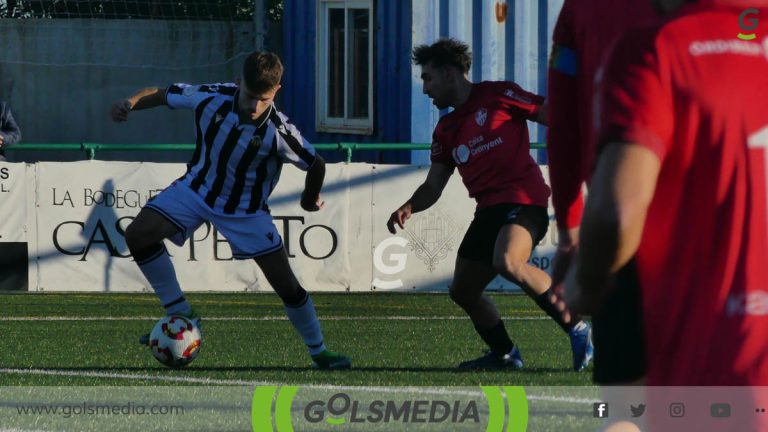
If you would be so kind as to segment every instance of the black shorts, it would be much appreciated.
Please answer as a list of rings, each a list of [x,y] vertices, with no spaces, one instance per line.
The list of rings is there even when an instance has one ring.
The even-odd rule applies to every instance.
[[[613,385],[631,382],[645,376],[645,354],[643,334],[641,291],[634,259],[617,272],[615,287],[608,295],[603,306],[597,314],[592,317],[594,352],[593,380],[598,384]]]
[[[484,262],[492,266],[495,245],[498,234],[504,225],[513,224],[522,226],[530,233],[533,240],[533,248],[537,245],[546,234],[549,224],[549,218],[547,208],[539,206],[514,204],[500,204],[493,206],[476,210],[474,218],[469,227],[458,250],[458,256],[468,260]]]

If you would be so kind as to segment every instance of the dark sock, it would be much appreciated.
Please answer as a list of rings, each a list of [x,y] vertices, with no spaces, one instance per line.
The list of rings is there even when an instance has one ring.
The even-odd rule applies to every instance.
[[[535,298],[535,301],[539,307],[551,317],[566,333],[571,331],[577,323],[581,322],[581,317],[575,314],[571,313],[571,320],[567,323],[564,322],[564,312],[557,310],[556,306],[550,302],[549,297],[551,295],[551,290],[548,290]]]
[[[499,320],[497,324],[490,328],[482,328],[475,326],[476,331],[489,347],[494,354],[498,356],[502,356],[509,353],[514,346],[505,328],[503,321]]]

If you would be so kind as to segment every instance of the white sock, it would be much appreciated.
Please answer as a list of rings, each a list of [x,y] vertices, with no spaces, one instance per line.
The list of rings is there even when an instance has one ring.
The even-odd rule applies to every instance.
[[[174,268],[169,255],[164,246],[159,252],[141,263],[137,263],[141,271],[149,282],[156,294],[160,300],[168,315],[190,313],[191,307],[185,298],[178,282]]]
[[[317,355],[326,349],[323,340],[323,336],[322,332],[311,297],[307,294],[305,300],[297,305],[294,306],[285,304],[285,309],[290,321],[302,338],[308,349],[311,356]]]

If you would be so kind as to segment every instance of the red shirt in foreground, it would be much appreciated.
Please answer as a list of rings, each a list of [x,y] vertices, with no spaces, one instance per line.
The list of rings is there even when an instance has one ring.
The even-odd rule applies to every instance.
[[[766,179],[768,134],[768,25],[761,24],[754,41],[738,40],[740,8],[704,2],[687,7],[654,28],[629,32],[619,43],[607,67],[602,101],[600,143],[630,142],[647,147],[657,155],[662,163],[655,194],[648,212],[642,240],[636,256],[639,279],[642,289],[648,385],[768,385],[768,222]],[[768,2],[761,0],[751,3],[768,11]]]

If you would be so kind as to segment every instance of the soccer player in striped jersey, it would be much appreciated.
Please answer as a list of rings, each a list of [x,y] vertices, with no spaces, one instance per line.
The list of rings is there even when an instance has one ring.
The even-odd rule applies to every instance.
[[[254,52],[245,59],[242,75],[235,82],[203,85],[173,84],[164,89],[155,87],[145,88],[111,106],[111,118],[118,123],[126,121],[130,112],[159,106],[193,110],[196,130],[196,147],[186,173],[147,204],[125,231],[126,242],[137,264],[152,286],[167,312],[200,319],[184,296],[163,241],[167,239],[181,246],[203,222],[209,222],[227,238],[235,259],[254,259],[273,288],[283,301],[287,315],[307,346],[314,366],[323,369],[341,369],[351,367],[350,358],[326,349],[313,302],[292,271],[281,238],[274,225],[267,201],[278,180],[283,163],[287,161],[307,172],[305,186],[300,202],[303,209],[312,213],[324,207],[320,195],[325,173],[324,161],[273,103],[284,70],[278,55],[266,52]]]

